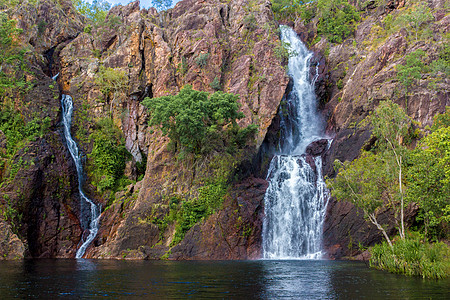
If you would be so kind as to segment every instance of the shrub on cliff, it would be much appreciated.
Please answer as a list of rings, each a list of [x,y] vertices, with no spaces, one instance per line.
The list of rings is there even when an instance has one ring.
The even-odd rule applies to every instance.
[[[91,4],[87,1],[81,0],[72,0],[72,2],[79,13],[83,15],[95,23],[99,23],[104,22],[111,5],[110,3],[104,0],[93,0]]]
[[[256,131],[256,126],[252,125],[242,129],[235,122],[245,116],[239,111],[238,96],[218,91],[210,95],[206,92],[193,90],[191,86],[187,84],[177,95],[165,96],[157,98],[146,98],[142,103],[150,110],[150,119],[149,124],[152,126],[158,126],[162,131],[163,135],[167,135],[175,145],[180,147],[182,151],[198,154],[204,154],[209,152],[214,149],[219,150],[223,149],[226,143],[228,147],[238,146],[242,146],[242,134],[246,138]]]
[[[11,20],[4,14],[0,12],[0,103],[4,106],[4,101],[17,91],[21,92],[27,85],[23,75],[23,69],[25,68],[24,59],[25,49],[21,48],[18,42],[19,35],[23,30],[16,28],[16,20]]]
[[[110,118],[104,118],[97,122],[95,131],[90,138],[93,143],[93,149],[89,157],[91,160],[89,167],[90,174],[92,177],[93,184],[97,187],[98,191],[102,192],[108,189],[113,190],[118,187],[123,175],[126,161],[129,156],[129,154],[125,147],[123,136],[123,134],[120,129],[116,126]]]
[[[318,35],[325,35],[330,42],[342,43],[344,39],[353,34],[356,27],[356,22],[360,20],[360,15],[353,5],[349,4],[348,1],[342,0],[317,0],[317,14],[319,15],[318,30]]]

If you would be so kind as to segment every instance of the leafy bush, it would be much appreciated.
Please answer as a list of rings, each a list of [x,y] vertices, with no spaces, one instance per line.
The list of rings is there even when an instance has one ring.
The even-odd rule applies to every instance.
[[[25,124],[24,120],[19,111],[13,109],[13,108],[6,107],[0,109],[0,130],[5,134],[7,142],[6,147],[8,156],[12,156],[23,144],[23,141],[30,139],[34,139],[35,137],[42,136],[47,132],[51,124],[51,120],[48,116],[43,119],[35,118],[27,123]]]
[[[317,0],[317,12],[319,16],[318,29],[318,34],[326,36],[330,42],[342,43],[343,40],[352,34],[356,27],[356,22],[360,20],[360,15],[355,8],[355,7],[344,0]]]
[[[90,3],[84,0],[72,0],[74,6],[80,14],[84,15],[89,19],[95,24],[99,24],[104,22],[111,5],[110,3],[104,0],[94,0]]]
[[[90,138],[93,143],[93,150],[88,156],[91,160],[90,164],[88,167],[92,178],[93,184],[97,187],[98,191],[102,192],[108,189],[113,190],[118,188],[124,172],[126,161],[129,157],[129,154],[125,147],[124,142],[123,134],[117,126],[113,122],[111,118],[103,118],[97,122],[95,131]]]
[[[423,50],[419,49],[405,56],[405,63],[397,66],[397,78],[404,87],[408,91],[411,86],[412,86],[416,79],[420,79],[422,74],[424,70],[424,65],[422,61],[422,57],[426,54]]]
[[[206,92],[198,91],[193,90],[191,86],[187,85],[177,95],[154,98],[146,98],[142,103],[150,110],[151,114],[149,124],[160,126],[163,134],[168,136],[174,144],[180,146],[183,151],[200,154],[209,152],[215,147],[219,150],[223,148],[223,144],[226,137],[222,130],[226,127],[232,131],[238,132],[246,129],[239,129],[236,121],[244,116],[243,113],[238,111],[240,105],[236,102],[239,96],[218,91],[211,95]]]
[[[210,84],[211,88],[212,88],[216,91],[217,91],[221,90],[221,86],[220,81],[217,76],[216,76],[212,82]]]
[[[111,68],[106,68],[102,66],[99,69],[95,82],[99,87],[103,95],[105,100],[107,99],[110,93],[112,93],[114,98],[116,93],[122,91],[126,89],[128,85],[128,78],[126,75],[125,71],[117,69]]]
[[[450,108],[447,107],[446,113],[435,117],[434,125],[430,134],[423,138],[408,158],[407,179],[407,194],[409,199],[419,204],[420,209],[417,220],[423,224],[425,235],[433,239],[446,238],[449,230],[450,212],[450,204],[449,200],[450,190]]]
[[[201,68],[204,68],[207,64],[208,59],[209,57],[209,53],[201,53],[203,54],[199,54],[197,58],[195,60],[196,64]]]
[[[371,253],[370,263],[371,267],[385,270],[393,273],[397,273],[412,276],[417,275],[426,278],[433,278],[438,279],[447,277],[450,272],[450,249],[445,243],[437,243],[431,244],[421,239],[420,234],[414,233],[403,239],[399,239],[394,243],[392,249],[386,242],[373,246],[370,251]]]
[[[23,31],[20,29],[16,28],[16,21],[8,18],[6,14],[0,12],[0,103],[1,103],[12,94],[17,91],[21,92],[27,86],[26,81],[22,73],[25,66],[23,61],[26,50],[20,47],[18,41],[19,34]]]
[[[271,0],[272,4],[272,9],[277,20],[284,19],[293,19],[297,18],[300,13],[302,19],[307,22],[311,19],[314,12],[316,1],[300,0]]]
[[[289,58],[298,54],[297,53],[295,50],[291,49],[291,47],[290,43],[281,41],[281,44],[277,45],[274,49],[274,53],[277,58],[283,63],[287,63]]]

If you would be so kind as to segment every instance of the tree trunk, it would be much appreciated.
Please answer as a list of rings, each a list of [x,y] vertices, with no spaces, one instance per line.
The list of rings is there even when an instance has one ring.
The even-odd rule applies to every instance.
[[[393,248],[393,246],[391,241],[389,237],[383,227],[377,222],[376,217],[374,213],[370,214],[367,214],[371,223],[372,223],[381,231],[388,243],[391,248],[392,250]]]

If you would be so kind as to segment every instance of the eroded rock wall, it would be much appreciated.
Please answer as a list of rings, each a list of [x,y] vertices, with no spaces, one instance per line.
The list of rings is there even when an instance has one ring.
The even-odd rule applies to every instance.
[[[316,88],[321,103],[326,103],[323,107],[323,112],[328,120],[327,131],[334,139],[324,164],[324,174],[334,177],[333,160],[350,161],[358,157],[361,149],[370,150],[374,142],[371,138],[371,129],[367,126],[363,126],[359,123],[374,110],[380,101],[391,100],[403,107],[411,118],[418,122],[419,129],[431,125],[435,114],[445,112],[445,107],[450,105],[449,93],[450,89],[450,80],[442,73],[426,72],[406,91],[397,78],[397,66],[405,63],[405,56],[419,49],[427,53],[424,62],[428,65],[439,58],[440,49],[448,42],[449,19],[443,1],[434,0],[426,3],[432,11],[434,19],[427,24],[428,37],[416,40],[413,32],[404,28],[392,34],[378,34],[383,25],[383,20],[390,15],[396,16],[412,5],[407,1],[391,1],[385,5],[374,5],[361,12],[363,17],[356,30],[354,37],[347,38],[342,44],[330,45],[324,38],[312,47],[316,54],[316,61],[326,56],[326,65],[321,64],[319,79]],[[332,198],[328,207],[324,230],[324,243],[330,257],[338,258],[360,254],[358,246],[359,242],[365,247],[373,245],[383,239],[374,226],[363,220],[363,214],[348,203],[336,201]],[[297,30],[306,30],[314,33],[304,34],[305,41],[310,42],[314,39],[315,25],[309,24],[305,26],[301,20],[297,20],[296,25]],[[408,223],[414,220],[415,207],[410,206],[406,218]],[[394,236],[397,232],[396,225],[391,223],[387,231]],[[381,220],[388,221],[389,211],[379,213]]]
[[[177,93],[186,84],[192,85],[194,89],[214,92],[213,81],[219,82],[221,90],[237,94],[245,117],[238,122],[240,126],[255,124],[259,126],[258,134],[243,156],[234,158],[234,165],[246,160],[251,160],[264,140],[267,130],[276,114],[288,83],[288,78],[280,61],[275,55],[274,48],[280,43],[269,1],[228,1],[210,0],[206,1],[184,0],[167,12],[157,13],[154,9],[140,10],[138,2],[112,8],[103,26],[81,33],[59,51],[60,75],[58,81],[65,92],[72,95],[75,101],[74,128],[93,126],[92,122],[81,123],[83,105],[89,105],[92,120],[111,114],[114,121],[124,132],[127,148],[137,162],[147,155],[147,168],[144,179],[124,192],[116,195],[116,202],[102,215],[100,232],[97,240],[88,252],[89,257],[144,258],[159,258],[171,248],[170,259],[243,259],[258,256],[259,252],[262,204],[265,183],[258,179],[247,180],[237,184],[236,191],[227,198],[222,209],[192,228],[180,244],[172,248],[170,244],[174,233],[173,225],[163,232],[149,220],[156,217],[162,219],[167,213],[170,195],[181,194],[195,197],[196,191],[201,185],[197,182],[208,173],[208,164],[190,160],[181,164],[171,150],[167,149],[168,139],[148,128],[146,111],[140,103],[144,97],[155,97]],[[124,71],[128,80],[126,89],[111,96],[105,101],[98,101],[104,96],[95,80],[100,66]],[[80,141],[83,148],[89,153],[91,145]],[[215,160],[221,153],[212,153],[208,159]],[[94,189],[87,187],[95,195]],[[97,196],[99,202],[105,200]]]

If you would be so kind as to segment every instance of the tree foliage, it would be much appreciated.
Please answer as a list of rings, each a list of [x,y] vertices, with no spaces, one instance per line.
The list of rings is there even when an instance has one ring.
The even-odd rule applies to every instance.
[[[122,91],[127,88],[128,84],[128,79],[126,75],[125,71],[117,69],[111,68],[105,68],[104,66],[100,66],[99,70],[95,79],[95,84],[99,86],[100,90],[104,96],[105,101],[112,92],[114,97],[116,93]]]
[[[434,122],[432,132],[421,140],[419,144],[409,156],[407,174],[407,195],[410,200],[416,202],[420,206],[419,216],[419,220],[423,222],[425,234],[432,238],[448,238],[448,223],[450,220],[450,117],[450,108],[447,108],[446,114],[436,115]]]
[[[392,182],[395,177],[392,175],[390,161],[381,155],[376,155],[369,152],[363,152],[359,158],[351,162],[345,162],[335,161],[335,168],[339,173],[334,180],[328,178],[327,184],[331,191],[331,195],[338,200],[342,200],[350,202],[358,208],[362,210],[365,218],[375,225],[383,234],[389,244],[392,244],[382,224],[377,221],[377,213],[384,207],[393,205],[389,200],[393,198],[389,193],[392,189]]]
[[[108,12],[111,7],[111,5],[108,1],[104,0],[94,0],[90,3],[84,0],[72,0],[74,5],[78,12],[90,19],[93,23],[98,24],[104,22],[106,18]]]
[[[389,244],[392,244],[383,227],[377,220],[377,211],[382,207],[391,208],[395,212],[396,220],[399,226],[399,234],[403,239],[405,235],[404,224],[403,220],[404,216],[403,210],[405,205],[404,196],[403,169],[405,152],[407,151],[403,144],[404,140],[408,135],[412,122],[400,106],[390,101],[385,101],[380,103],[376,110],[365,120],[371,124],[373,129],[372,134],[377,140],[376,154],[363,153],[359,158],[350,163],[348,162],[343,163],[337,162],[337,167],[344,167],[338,169],[339,173],[334,180],[328,180],[327,184],[331,187],[333,196],[340,200],[350,201],[357,207],[363,210],[365,217],[371,221],[382,232]]]
[[[421,57],[424,57],[425,53],[423,50],[419,49],[405,56],[405,63],[397,66],[397,78],[400,82],[405,88],[407,92],[411,87],[416,80],[421,78],[421,76],[424,70],[424,64]]]
[[[360,20],[360,15],[356,8],[347,1],[345,0],[314,0],[310,1],[296,0],[272,0],[272,8],[278,19],[289,18],[294,19],[300,16],[305,22],[309,22],[314,16],[318,16],[318,22],[317,27],[319,35],[325,35],[330,42],[342,43],[344,39],[353,34],[356,26],[356,22]]]
[[[5,97],[26,87],[26,82],[21,71],[25,66],[23,61],[26,50],[20,47],[18,40],[19,35],[23,30],[16,28],[16,20],[10,20],[4,13],[0,13],[0,103],[4,101]]]
[[[243,134],[248,135],[256,130],[255,126],[250,126],[241,130],[235,121],[244,117],[243,113],[239,111],[238,96],[218,91],[210,95],[206,92],[193,90],[190,85],[186,85],[177,95],[158,97],[160,98],[147,98],[143,101],[143,105],[147,107],[151,114],[149,124],[152,126],[156,125],[160,127],[164,135],[168,135],[172,142],[179,145],[184,151],[195,153],[207,153],[215,143],[219,143],[225,138],[227,133],[231,135],[230,141],[239,142],[237,138]],[[223,133],[223,127],[227,127],[227,131]]]
[[[319,15],[318,34],[322,34],[326,36],[330,42],[342,43],[342,41],[353,33],[356,27],[356,22],[360,20],[360,15],[353,5],[351,5],[348,1],[342,0],[318,0],[317,5],[317,10]]]
[[[129,154],[125,147],[123,135],[121,131],[113,122],[111,118],[104,118],[97,121],[95,132],[89,137],[93,143],[93,149],[89,157],[92,161],[89,167],[90,173],[92,177],[94,185],[97,187],[98,191],[102,192],[108,189],[114,189],[118,187],[119,183],[123,176],[126,161],[129,157]]]
[[[400,17],[399,21],[408,27],[414,32],[416,41],[418,41],[418,35],[420,31],[422,26],[426,23],[434,19],[434,18],[428,6],[420,2],[412,6],[403,14]]]

